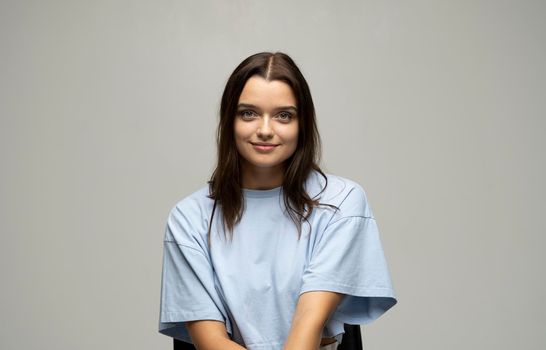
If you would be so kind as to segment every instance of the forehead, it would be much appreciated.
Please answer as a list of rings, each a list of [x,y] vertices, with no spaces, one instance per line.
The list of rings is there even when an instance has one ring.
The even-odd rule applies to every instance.
[[[296,99],[290,86],[283,81],[277,80],[268,81],[259,76],[253,76],[247,80],[239,98],[239,103],[245,103],[257,105],[263,108],[272,107],[282,105],[291,105],[296,106]]]

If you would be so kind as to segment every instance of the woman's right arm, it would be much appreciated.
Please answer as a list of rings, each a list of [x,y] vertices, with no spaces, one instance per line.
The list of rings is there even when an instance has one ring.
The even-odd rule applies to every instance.
[[[230,339],[227,333],[225,325],[223,322],[214,320],[198,320],[196,321],[192,321],[186,322],[186,326],[195,347],[199,350],[244,350],[246,349]]]

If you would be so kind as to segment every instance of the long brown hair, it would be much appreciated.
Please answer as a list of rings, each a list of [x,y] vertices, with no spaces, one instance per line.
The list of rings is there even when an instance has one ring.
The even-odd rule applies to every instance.
[[[321,174],[326,181],[326,185],[319,194],[326,188],[327,178],[318,165],[321,157],[321,142],[316,122],[314,105],[307,82],[293,60],[287,54],[280,52],[262,52],[250,56],[241,62],[229,77],[222,96],[220,108],[220,119],[216,135],[217,149],[217,164],[209,182],[209,198],[214,199],[214,203],[209,226],[209,244],[212,220],[218,203],[221,207],[223,216],[222,220],[224,229],[227,227],[232,236],[234,227],[241,219],[244,209],[244,198],[241,186],[242,181],[239,155],[234,138],[234,119],[236,115],[238,101],[245,84],[249,78],[256,75],[269,81],[278,80],[288,84],[291,88],[296,98],[297,104],[297,115],[299,128],[297,148],[292,156],[287,159],[282,187],[284,195],[284,202],[292,221],[296,224],[298,231],[298,240],[301,235],[301,227],[302,221],[306,221],[311,214],[314,207],[320,205],[317,199],[311,199],[304,189],[304,184],[311,171],[315,170]]]

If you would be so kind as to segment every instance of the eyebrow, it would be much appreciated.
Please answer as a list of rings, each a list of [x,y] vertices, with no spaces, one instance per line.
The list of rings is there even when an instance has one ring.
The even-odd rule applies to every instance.
[[[238,109],[243,108],[251,108],[255,109],[260,110],[260,108],[252,104],[243,103],[239,103],[237,107]],[[281,106],[276,108],[275,107],[274,111],[283,110],[292,110],[296,112],[297,112],[297,108],[294,106]]]

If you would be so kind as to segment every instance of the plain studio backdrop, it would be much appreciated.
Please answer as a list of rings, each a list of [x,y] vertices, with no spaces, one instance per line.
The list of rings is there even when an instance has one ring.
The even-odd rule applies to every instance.
[[[172,349],[172,339],[158,333],[162,243],[168,210],[179,200],[207,183],[215,162],[215,134],[221,93],[230,73],[243,58],[260,51],[283,51],[292,56],[309,82],[315,102],[324,151],[323,170],[358,181],[366,191],[376,217],[399,303],[375,322],[362,327],[365,349],[546,349],[545,225],[546,7],[545,1],[173,1],[0,1],[0,77],[1,230],[0,349],[5,350]]]

